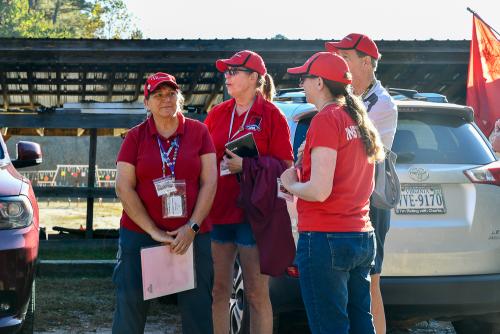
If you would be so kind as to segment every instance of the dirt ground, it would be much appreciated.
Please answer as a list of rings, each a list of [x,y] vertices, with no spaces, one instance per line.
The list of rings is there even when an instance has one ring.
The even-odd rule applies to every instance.
[[[36,299],[35,334],[76,334],[91,333],[106,334],[111,333],[112,318],[114,307],[114,292],[112,283],[110,278],[59,278],[39,277],[36,283],[37,294]],[[145,334],[181,334],[180,317],[175,305],[169,304],[163,304],[157,301],[153,301],[150,310]],[[421,323],[408,330],[402,331],[390,331],[389,334],[401,334],[405,333],[420,334],[455,334],[449,323],[431,321]],[[285,325],[282,334],[303,334],[308,333],[305,318],[299,319],[295,316],[282,318],[280,323]]]
[[[36,299],[35,333],[55,333],[59,334],[66,333],[110,333],[114,304],[114,292],[112,283],[109,278],[42,278],[37,278],[36,287],[37,292]],[[180,317],[174,305],[165,305],[156,301],[151,304],[148,322],[147,333],[177,334],[181,333],[180,326]]]

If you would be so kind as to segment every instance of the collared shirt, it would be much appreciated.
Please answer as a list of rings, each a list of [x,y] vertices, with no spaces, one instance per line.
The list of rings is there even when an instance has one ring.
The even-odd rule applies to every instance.
[[[293,151],[290,141],[290,131],[284,114],[272,103],[264,99],[259,92],[250,110],[243,131],[239,132],[232,140],[238,138],[248,133],[253,133],[254,138],[261,156],[271,156],[280,160],[293,160]],[[207,219],[214,224],[222,224],[239,223],[243,221],[243,210],[236,205],[240,192],[240,186],[235,175],[219,176],[216,196],[210,213]],[[205,121],[214,143],[216,149],[218,169],[225,152],[225,144],[228,142],[228,138],[238,131],[243,122],[246,113],[239,116],[235,113],[231,135],[229,132],[232,114],[235,104],[235,100],[231,99],[214,107],[209,113]]]
[[[309,181],[311,176],[311,152],[314,147],[327,147],[337,151],[337,157],[332,190],[328,198],[322,202],[313,202],[299,199],[297,204],[298,216],[298,231],[339,232],[364,232],[373,230],[369,217],[369,201],[374,185],[374,165],[369,163],[358,127],[348,114],[344,107],[333,104],[325,106],[311,121],[311,124],[307,132],[304,153],[301,180],[302,184]]]
[[[369,117],[378,131],[380,135],[382,142],[386,148],[391,149],[396,130],[397,124],[398,111],[393,99],[387,91],[381,84],[381,83],[378,79],[375,84],[366,94],[363,100],[364,103],[368,112]]]
[[[162,137],[158,132],[152,116],[142,123],[131,129],[127,134],[119,151],[117,161],[127,162],[135,166],[136,182],[136,190],[142,202],[151,218],[160,229],[171,231],[176,229],[187,223],[188,218],[192,215],[197,199],[199,190],[201,167],[201,156],[215,151],[210,135],[205,125],[198,121],[186,118],[178,112],[179,125],[175,133],[169,138]],[[186,181],[187,213],[187,218],[162,218],[162,200],[157,194],[152,180],[162,177],[162,162],[157,137],[161,140],[164,147],[168,149],[170,141],[178,136],[180,143],[175,168],[176,179]],[[130,230],[138,232],[145,232],[123,211],[121,221],[121,226]],[[211,224],[204,222],[201,226],[200,232],[203,233],[211,230]],[[167,167],[167,175],[170,175],[170,171]]]

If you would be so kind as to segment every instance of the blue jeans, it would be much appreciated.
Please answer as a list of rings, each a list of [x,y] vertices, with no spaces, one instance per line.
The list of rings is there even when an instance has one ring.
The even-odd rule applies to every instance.
[[[373,318],[370,312],[371,301],[370,294],[370,270],[373,265],[375,254],[375,238],[373,232],[340,232],[336,233],[316,232],[301,232],[298,241],[296,262],[299,270],[301,291],[307,314],[310,329],[313,334],[358,334],[374,334]]]

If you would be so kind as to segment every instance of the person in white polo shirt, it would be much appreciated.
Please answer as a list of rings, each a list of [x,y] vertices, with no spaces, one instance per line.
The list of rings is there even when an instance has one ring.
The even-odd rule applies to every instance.
[[[324,44],[327,51],[338,53],[346,60],[352,74],[352,84],[354,95],[361,97],[366,107],[370,119],[378,131],[385,147],[391,149],[397,125],[397,108],[392,98],[376,77],[375,72],[381,56],[374,41],[364,34],[351,33],[338,42],[328,42]],[[385,313],[380,288],[380,277],[383,262],[385,237],[390,227],[390,210],[380,209],[370,205],[370,217],[375,230],[377,248],[374,267],[371,272],[372,313],[374,318],[374,323],[377,334],[386,334],[386,329]]]

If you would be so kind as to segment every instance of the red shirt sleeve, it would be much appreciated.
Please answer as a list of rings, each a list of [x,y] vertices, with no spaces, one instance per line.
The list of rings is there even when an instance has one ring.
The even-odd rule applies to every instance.
[[[326,147],[338,150],[340,141],[340,125],[335,118],[327,114],[322,114],[320,113],[312,118],[311,124],[308,130],[308,135],[310,142],[309,146],[311,150],[314,147]]]
[[[286,160],[293,161],[293,150],[290,139],[290,132],[288,124],[286,118],[280,110],[276,108],[275,110],[269,110],[274,113],[273,120],[271,136],[271,140],[269,149],[270,155],[271,155],[281,160]]]
[[[138,133],[137,128],[134,128],[128,132],[125,137],[123,141],[117,157],[117,162],[121,161],[129,163],[135,166],[137,162],[138,144]]]
[[[204,121],[204,123],[207,127],[209,132],[211,133],[212,131],[212,123],[214,112],[215,106],[207,115],[207,116]]]
[[[200,156],[206,154],[211,153],[215,153],[215,147],[213,143],[212,138],[210,134],[206,125],[202,123],[200,123],[200,131],[202,131],[201,139],[202,141],[199,153]]]

